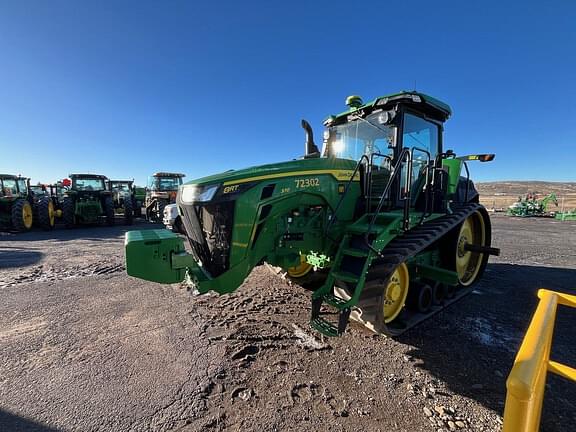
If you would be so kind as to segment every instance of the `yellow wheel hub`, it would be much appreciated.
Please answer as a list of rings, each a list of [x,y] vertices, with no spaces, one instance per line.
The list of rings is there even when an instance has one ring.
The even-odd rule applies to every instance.
[[[306,255],[300,255],[300,264],[293,267],[288,268],[287,271],[288,276],[295,278],[299,278],[306,275],[313,269],[312,265],[306,262]]]
[[[51,227],[54,226],[55,222],[55,213],[54,206],[52,201],[50,201],[48,205],[48,212],[49,220],[49,224]]]
[[[27,202],[22,206],[22,216],[23,224],[26,229],[30,229],[32,227],[33,219],[33,214],[31,205]]]
[[[466,250],[465,245],[470,244],[484,247],[486,239],[484,220],[480,213],[476,212],[468,217],[463,223],[460,229],[457,243],[456,260],[456,269],[460,284],[464,286],[469,286],[474,282],[480,270],[483,259],[483,254]]]
[[[395,319],[402,310],[404,306],[407,297],[409,285],[409,274],[408,269],[405,263],[398,266],[390,278],[384,292],[384,299],[383,310],[384,322],[388,323]]]

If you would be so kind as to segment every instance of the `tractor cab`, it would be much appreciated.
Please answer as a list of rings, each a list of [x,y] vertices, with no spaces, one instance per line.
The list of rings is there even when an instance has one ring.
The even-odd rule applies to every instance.
[[[176,202],[176,198],[179,187],[183,184],[183,179],[186,174],[165,172],[156,172],[148,180],[148,185],[146,193],[145,205],[146,209],[146,215],[148,219],[158,222],[162,220],[165,206]]]
[[[157,172],[152,175],[149,179],[148,184],[148,190],[155,192],[170,192],[177,191],[180,185],[182,185],[183,181],[184,174],[177,173]]]
[[[102,175],[90,174],[70,174],[70,178],[71,182],[70,191],[80,193],[89,192],[105,192],[107,189],[106,185],[107,177]]]
[[[100,217],[105,217],[107,225],[114,225],[114,209],[112,197],[106,183],[109,179],[105,176],[96,174],[70,174],[69,181],[62,182],[70,185],[69,189],[64,192],[64,197],[62,201],[62,211],[65,224],[69,228],[79,224],[87,224],[99,222]]]
[[[441,211],[441,200],[434,201],[434,192],[437,198],[446,187],[442,161],[442,140],[443,124],[451,114],[449,106],[429,96],[414,92],[405,92],[383,97],[364,104],[359,96],[349,96],[346,101],[349,111],[330,117],[323,123],[326,127],[323,138],[322,157],[358,160],[365,200],[365,208],[367,212],[397,207],[417,208],[426,213]]]
[[[108,188],[114,195],[116,200],[116,196],[122,197],[126,196],[130,196],[133,192],[133,180],[108,180]]]
[[[29,179],[25,177],[7,174],[0,174],[0,224],[19,231],[27,231],[31,229],[33,224],[35,204],[30,190]]]

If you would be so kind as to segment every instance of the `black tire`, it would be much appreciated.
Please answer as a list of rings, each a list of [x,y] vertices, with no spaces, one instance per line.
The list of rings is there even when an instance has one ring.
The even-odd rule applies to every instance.
[[[133,213],[134,213],[131,199],[125,199],[123,204],[124,216],[124,224],[127,225],[132,225],[133,223]]]
[[[139,218],[143,217],[142,216],[142,203],[135,199],[133,203],[134,217]]]
[[[37,206],[38,218],[40,227],[45,230],[50,230],[54,228],[55,224],[55,210],[53,200],[49,197],[44,197],[38,202]]]
[[[112,197],[106,197],[104,201],[104,210],[106,218],[106,222],[108,226],[113,226],[115,217],[114,210],[114,203]]]
[[[13,227],[18,231],[23,232],[28,231],[32,228],[33,220],[33,211],[32,207],[29,202],[25,199],[17,199],[12,206],[11,217]],[[25,219],[25,214],[27,215]]]
[[[154,222],[162,222],[164,215],[164,210],[167,204],[165,201],[157,201],[157,213],[153,216]]]
[[[75,205],[74,200],[70,197],[64,197],[62,204],[62,215],[66,228],[71,228],[75,226]]]

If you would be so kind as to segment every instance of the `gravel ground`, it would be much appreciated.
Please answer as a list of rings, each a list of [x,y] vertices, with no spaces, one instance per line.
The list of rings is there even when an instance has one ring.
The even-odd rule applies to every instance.
[[[123,274],[123,227],[102,227],[0,235],[0,431],[167,431],[231,430],[400,431],[498,431],[501,427],[506,377],[537,302],[535,294],[540,286],[576,293],[576,223],[539,219],[514,219],[496,215],[493,219],[494,246],[502,248],[502,255],[492,259],[484,278],[472,294],[396,340],[373,335],[354,323],[343,338],[322,339],[308,329],[309,293],[290,286],[263,267],[257,268],[237,292],[226,296],[194,296],[181,287],[148,283]],[[542,431],[574,430],[576,386],[553,376],[548,381]],[[576,318],[574,311],[559,311],[553,358],[574,365],[576,358],[573,334]],[[141,222],[137,229],[157,228]]]

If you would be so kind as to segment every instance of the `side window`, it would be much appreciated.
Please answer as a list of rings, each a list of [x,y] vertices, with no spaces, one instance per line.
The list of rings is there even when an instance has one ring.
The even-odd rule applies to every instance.
[[[430,153],[431,158],[435,157],[438,151],[438,137],[439,133],[437,125],[414,115],[406,113],[404,118],[403,139],[403,146],[410,148],[416,147],[426,150]]]
[[[18,187],[21,194],[26,194],[27,192],[27,185],[26,180],[22,179],[18,179]]]
[[[434,160],[438,152],[438,142],[439,130],[437,125],[422,118],[408,113],[404,115],[403,136],[403,147],[408,148],[414,148],[413,155],[412,182],[411,187],[413,190],[413,197],[416,198],[417,194],[417,190],[421,189],[425,183],[425,178],[426,166],[429,152],[430,160]],[[407,174],[403,171],[402,175],[403,177]]]

